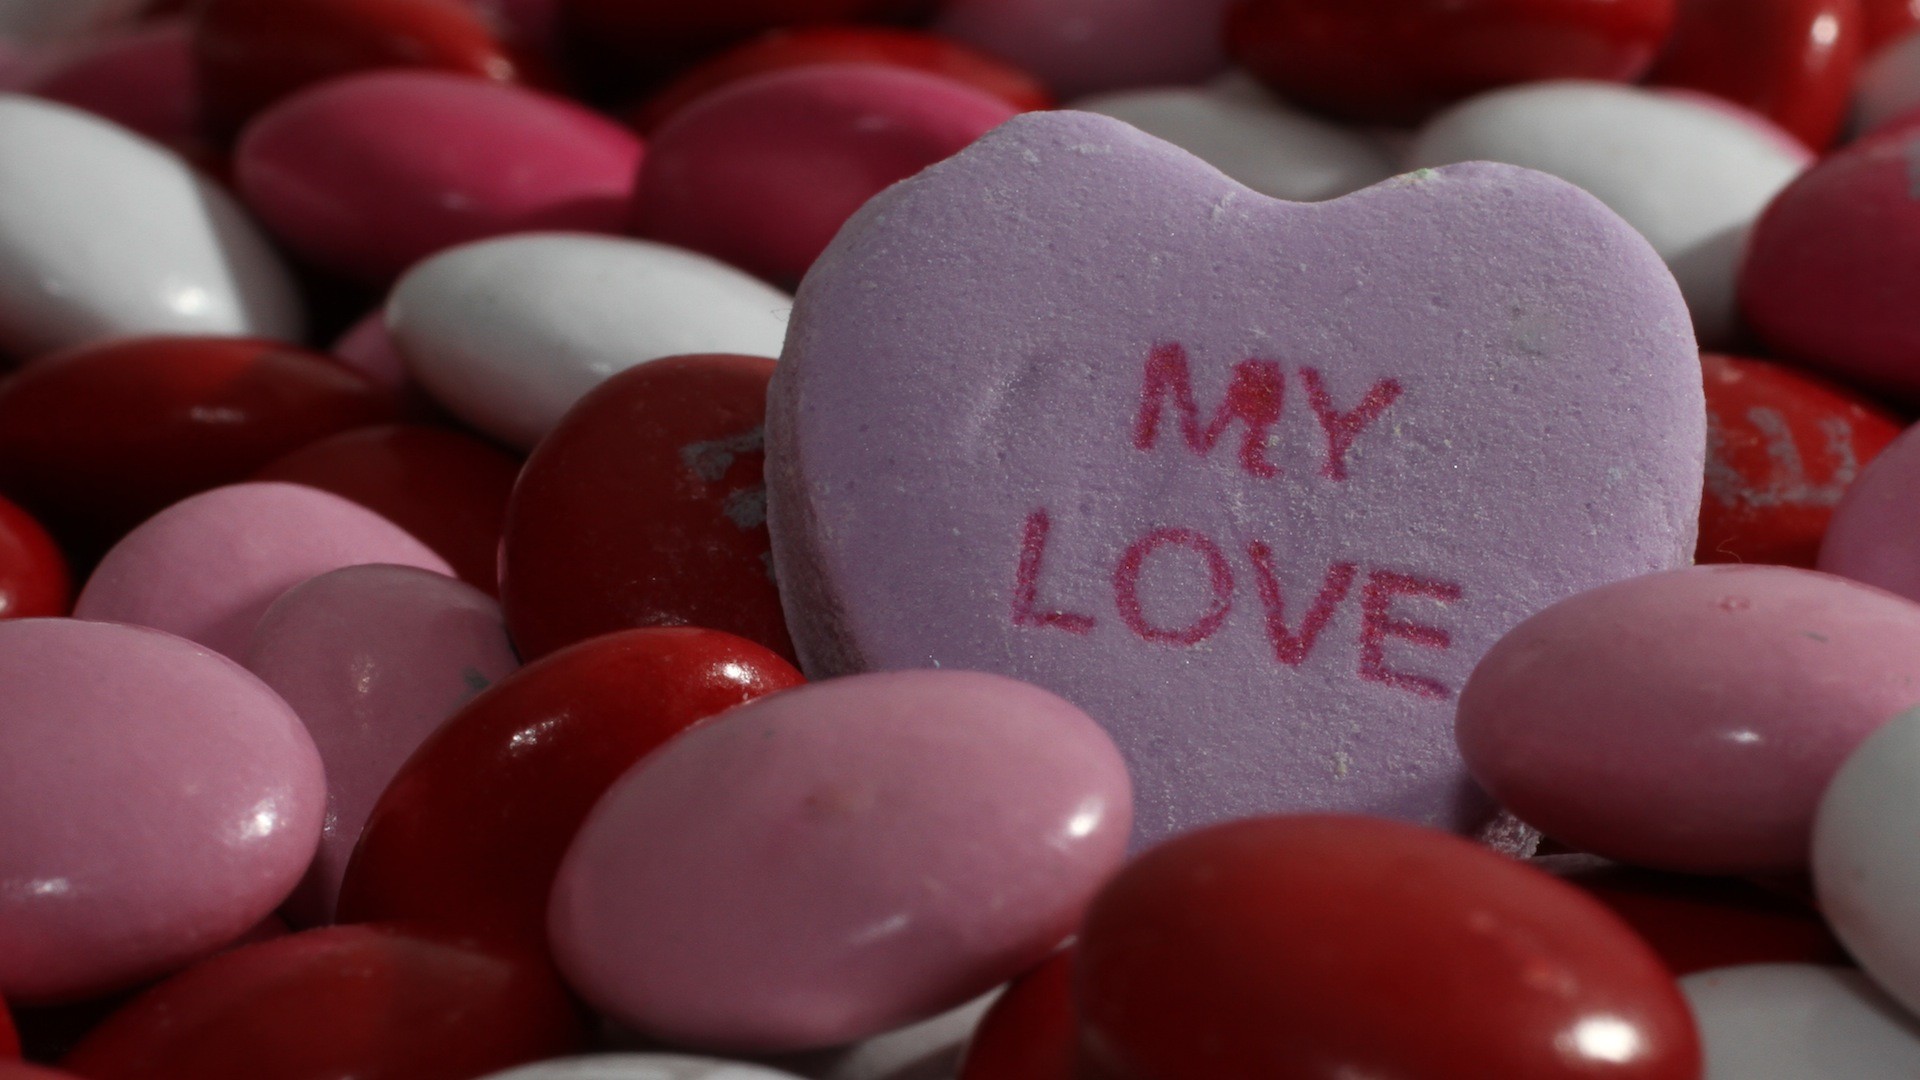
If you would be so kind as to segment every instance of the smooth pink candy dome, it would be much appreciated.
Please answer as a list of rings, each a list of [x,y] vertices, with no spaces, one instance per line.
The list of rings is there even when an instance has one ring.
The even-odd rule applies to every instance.
[[[637,135],[573,102],[524,89],[445,73],[399,69],[331,80],[295,95],[259,117],[245,130],[235,156],[235,181],[246,202],[277,235],[309,259],[370,283],[390,280],[421,259],[457,244],[517,232],[555,230],[618,234],[627,222],[644,149]]]
[[[51,1002],[97,996],[165,973],[237,940],[270,914],[305,872],[318,840],[326,801],[321,759],[300,720],[269,688],[236,664],[193,643],[154,630],[65,619],[0,622],[0,700],[6,703],[0,732],[0,994],[15,1002]]]

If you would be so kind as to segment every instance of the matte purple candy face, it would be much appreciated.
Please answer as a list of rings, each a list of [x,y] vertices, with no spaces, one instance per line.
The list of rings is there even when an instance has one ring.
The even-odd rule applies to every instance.
[[[1410,174],[1328,204],[1289,204],[1251,193],[1183,152],[1102,116],[1045,112],[1015,119],[957,157],[883,193],[848,225],[802,285],[769,411],[770,520],[789,621],[809,676],[920,666],[1007,673],[1057,691],[1103,722],[1127,755],[1136,781],[1136,840],[1147,843],[1218,819],[1288,810],[1367,811],[1471,832],[1487,827],[1495,808],[1468,780],[1452,740],[1454,699],[1475,663],[1504,631],[1557,599],[1617,579],[1687,564],[1693,543],[1705,447],[1701,379],[1687,311],[1664,264],[1628,225],[1574,186],[1526,169],[1478,163]]]

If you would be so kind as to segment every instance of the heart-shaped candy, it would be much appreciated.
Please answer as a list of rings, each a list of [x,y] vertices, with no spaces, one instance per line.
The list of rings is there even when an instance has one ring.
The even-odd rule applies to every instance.
[[[769,400],[767,468],[775,557],[798,653],[810,675],[917,667],[977,668],[1012,675],[1058,691],[1104,723],[1129,756],[1139,792],[1137,841],[1151,841],[1213,820],[1281,809],[1363,810],[1472,831],[1494,811],[1468,780],[1451,739],[1452,700],[1477,658],[1522,617],[1589,586],[1688,562],[1701,489],[1705,423],[1698,363],[1680,292],[1651,247],[1590,195],[1544,174],[1489,163],[1422,171],[1325,204],[1289,204],[1257,196],[1183,152],[1106,117],[1060,111],[1019,117],[957,157],[881,195],[848,225],[805,282]]]

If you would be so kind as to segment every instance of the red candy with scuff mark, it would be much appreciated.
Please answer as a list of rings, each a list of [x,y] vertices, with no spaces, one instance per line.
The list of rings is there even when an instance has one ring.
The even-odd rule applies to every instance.
[[[1807,372],[1770,361],[1703,352],[1709,439],[1696,561],[1703,563],[1765,563],[1811,568],[1837,504],[1864,465],[1880,453],[1903,428],[1898,417],[1870,399]]]
[[[84,549],[104,548],[141,521],[186,496],[243,479],[265,463],[327,435],[393,418],[392,398],[364,378],[324,356],[277,342],[241,338],[164,337],[127,340],[80,348],[34,361],[0,386],[0,490],[34,512],[55,535]]]
[[[311,443],[262,467],[251,480],[298,483],[334,493],[375,511],[412,534],[450,564],[462,579],[493,596],[498,594],[498,554],[510,495],[521,466],[519,459],[493,445],[456,431],[424,425],[383,425],[352,430]]]
[[[559,862],[587,813],[607,787],[636,762],[687,727],[725,709],[804,681],[790,665],[758,645],[718,631],[685,628],[632,630],[594,638],[540,660],[503,680],[449,719],[406,763],[374,808],[345,876],[339,909],[342,920],[410,921],[509,938],[545,952],[547,899]]]
[[[793,68],[831,64],[866,63],[921,71],[962,82],[1002,99],[1021,112],[1054,107],[1053,95],[1036,78],[1016,67],[954,41],[936,35],[895,28],[868,26],[825,26],[773,32],[715,56],[683,73],[633,111],[630,122],[644,133],[650,133],[677,112],[708,93],[752,76]]]
[[[91,1080],[468,1080],[514,1065],[570,1053],[584,1043],[579,1015],[544,961],[493,946],[377,926],[355,925],[312,930],[221,954],[161,983],[111,1016],[62,1060],[62,1067]]]
[[[1240,65],[1288,100],[1353,121],[1409,124],[1456,100],[1497,87],[1544,79],[1634,80],[1650,68],[1674,21],[1675,0],[1240,0],[1229,13],[1228,52]]]
[[[1455,836],[1398,822],[1359,817],[1296,816],[1243,819],[1179,836],[1135,859],[1098,897],[1081,932],[1075,978],[1086,1077],[1101,1080],[1190,1080],[1201,1075],[1313,1080],[1334,1076],[1417,1076],[1427,1080],[1491,1077],[1699,1080],[1702,1054],[1688,1006],[1659,957],[1607,908],[1574,887]],[[1637,1049],[1618,1061],[1623,1042]]]
[[[745,637],[790,658],[793,653],[771,568],[763,483],[765,396],[774,365],[771,359],[732,355],[699,355],[657,360],[615,375],[578,402],[534,451],[512,495],[503,550],[502,597],[511,635],[527,661],[598,634],[644,626],[702,626]]]
[[[1831,144],[1845,119],[1851,101],[1854,78],[1866,46],[1866,19],[1858,0],[1679,0],[1678,17],[1668,46],[1648,78],[1652,85],[1690,89],[1713,94],[1766,116],[1817,151]]]

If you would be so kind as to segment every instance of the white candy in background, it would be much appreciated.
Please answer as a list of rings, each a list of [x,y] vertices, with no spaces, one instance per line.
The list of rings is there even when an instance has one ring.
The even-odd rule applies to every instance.
[[[94,32],[129,17],[145,6],[147,0],[0,0],[0,37],[20,42],[34,43],[74,37]]]
[[[1705,98],[1598,82],[1563,81],[1531,84],[1482,94],[1437,115],[1414,139],[1408,167],[1430,167],[1470,160],[1489,160],[1534,168],[1566,179],[1595,195],[1642,233],[1667,262],[1687,299],[1701,344],[1710,347],[1728,344],[1736,327],[1736,278],[1747,232],[1771,199],[1811,162],[1811,155],[1788,135],[1758,116]]]
[[[1874,54],[1862,68],[1855,84],[1855,127],[1862,132],[1869,132],[1892,119],[1920,108],[1920,32],[1916,32],[1884,47]]]
[[[0,93],[0,355],[22,360],[58,349],[120,337],[153,334],[260,336],[297,341],[303,331],[300,301],[285,266],[237,202],[167,149],[90,114],[35,98]]]
[[[1801,964],[1766,964],[1716,969],[1687,976],[1679,982],[1698,1022],[1706,1060],[1703,1080],[1887,1080],[1920,1076],[1920,1027],[1859,973],[1850,969]]]
[[[747,1064],[670,1054],[610,1054],[554,1060],[520,1067],[488,1076],[483,1080],[799,1080],[791,1074]]]
[[[387,309],[387,327],[415,379],[448,410],[482,431],[522,448],[531,448],[578,399],[615,373],[652,360],[687,353],[735,353],[777,358],[781,350],[792,298],[767,284],[707,256],[653,242],[577,234],[523,234],[459,246],[420,263],[397,283]]]
[[[1910,1010],[1920,1009],[1920,708],[1901,715],[1868,738],[1849,757],[1832,780],[1817,810],[1813,838],[1812,871],[1823,914],[1846,948],[1878,984]]]
[[[1237,181],[1265,195],[1295,201],[1316,201],[1338,197],[1385,179],[1397,172],[1393,164],[1368,137],[1297,111],[1265,95],[1248,93],[1234,83],[1222,88],[1169,88],[1117,92],[1079,100],[1070,107],[1114,117],[1193,153]]]

